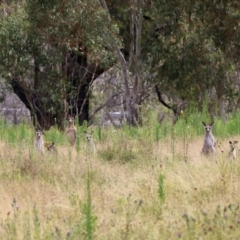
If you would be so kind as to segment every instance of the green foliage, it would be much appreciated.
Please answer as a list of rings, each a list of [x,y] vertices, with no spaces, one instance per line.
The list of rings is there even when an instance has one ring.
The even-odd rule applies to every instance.
[[[33,224],[34,224],[33,226],[34,230],[33,239],[40,239],[41,237],[40,238],[41,234],[41,226],[38,214],[38,208],[37,210],[36,206],[34,206],[33,211]]]
[[[138,212],[143,203],[143,200],[140,200],[134,201],[133,205],[131,202],[131,193],[127,198],[126,215],[126,224],[125,231],[123,233],[122,239],[129,239],[130,235],[131,224]]]
[[[144,61],[148,67],[151,63],[151,70],[155,75],[155,81],[160,85],[161,89],[176,94],[181,98],[197,104],[200,110],[206,98],[213,96],[207,91],[215,86],[218,97],[223,95],[239,98],[238,90],[234,85],[234,79],[231,74],[237,66],[239,59],[239,30],[237,26],[240,17],[239,10],[239,1],[225,1],[224,5],[220,0],[210,4],[206,1],[197,2],[195,1],[163,1],[154,1],[147,13],[156,28],[155,31],[151,27],[153,24],[146,23],[146,27],[144,30],[143,47],[143,51],[146,55]],[[235,97],[233,92],[236,93]]]
[[[24,86],[31,94],[33,90],[42,95],[41,99],[49,114],[61,114],[63,101],[66,97],[73,98],[79,89],[67,80],[66,69],[62,69],[62,63],[69,49],[73,51],[78,59],[84,55],[87,59],[87,62],[96,63],[107,69],[115,63],[116,59],[112,47],[115,43],[126,55],[126,60],[131,59],[131,46],[132,33],[129,28],[131,16],[135,9],[135,5],[127,1],[106,1],[109,12],[105,11],[99,1],[93,0],[48,1],[44,0],[30,0],[26,1],[11,1],[8,6],[1,4],[0,27],[0,65],[1,75],[8,80],[16,77],[25,82]],[[200,112],[204,107],[204,100],[209,99],[208,105],[213,105],[215,110],[218,106],[211,102],[213,97],[219,98],[224,96],[227,101],[233,103],[239,99],[239,90],[236,86],[233,74],[238,67],[240,47],[238,43],[240,34],[238,25],[240,17],[239,10],[239,1],[216,1],[210,5],[207,1],[198,2],[194,1],[169,1],[161,0],[148,2],[141,9],[144,17],[141,40],[141,59],[137,59],[141,68],[141,73],[144,77],[144,82],[151,81],[157,82],[163,91],[171,92],[180,98],[188,101],[190,105],[198,106]],[[82,69],[72,70],[78,77],[80,82],[85,80],[80,78],[85,74]],[[156,127],[156,141],[158,141],[159,132]],[[216,94],[210,93],[214,87]]]
[[[137,159],[137,155],[131,148],[131,146],[124,145],[120,148],[115,146],[109,146],[105,149],[100,151],[99,154],[100,157],[105,161],[117,161],[121,163],[124,163],[131,162]]]
[[[97,219],[94,215],[93,212],[93,204],[91,195],[91,191],[92,173],[89,167],[90,166],[87,166],[86,173],[86,199],[84,202],[78,198],[80,197],[74,193],[69,196],[69,201],[70,199],[71,204],[77,212],[81,212],[81,219],[78,220],[77,223],[72,226],[71,225],[71,229],[72,230],[67,233],[67,239],[78,239],[81,234],[82,239],[92,240],[90,239],[95,239],[96,223]]]
[[[1,4],[0,9],[3,14],[0,15],[0,64],[1,76],[11,84],[13,79],[23,88],[20,93],[28,99],[30,106],[34,104],[34,109],[38,108],[45,121],[50,121],[52,126],[52,118],[56,119],[56,123],[61,129],[63,125],[64,105],[64,100],[69,99],[76,99],[81,87],[91,80],[85,78],[87,72],[95,75],[96,68],[100,69],[100,65],[106,67],[110,67],[115,59],[112,51],[106,48],[106,43],[105,35],[115,41],[119,41],[117,24],[114,27],[105,24],[110,22],[105,20],[107,17],[105,11],[103,11],[98,1],[93,0],[89,1],[41,1],[30,0],[21,2],[12,1],[7,5]],[[70,51],[78,59],[82,58],[85,61],[73,59],[78,66],[77,68],[66,62]],[[33,99],[37,102],[31,103]],[[91,65],[89,70],[87,65]],[[36,107],[35,104],[41,106]]]
[[[98,125],[97,131],[97,135],[99,140],[101,141],[102,139],[102,128],[99,126]]]
[[[86,183],[86,196],[87,194],[86,202],[82,204],[82,206],[81,210],[84,217],[83,222],[83,228],[85,237],[87,240],[91,240],[94,239],[94,234],[96,227],[96,218],[93,214],[93,209],[91,195],[91,184],[90,171],[89,166],[87,170]]]
[[[66,140],[63,133],[60,132],[57,128],[58,127],[51,127],[49,130],[44,133],[45,141],[50,142],[55,142],[58,146],[59,144],[63,145],[61,144],[66,144]]]
[[[162,174],[160,174],[158,178],[158,196],[161,202],[161,204],[165,203],[165,196],[166,198],[165,193],[165,189],[164,182],[165,176]]]
[[[23,9],[13,5],[13,13],[7,18],[1,15],[0,28],[0,63],[1,75],[9,80],[9,77],[18,76],[22,76],[33,67],[29,65],[29,59],[27,51],[28,46],[27,45],[27,38],[26,33],[28,25],[25,21],[26,15]]]
[[[99,151],[101,152],[99,154],[101,158],[102,159],[105,161],[112,161],[116,159],[117,154],[117,150],[116,148],[112,148],[108,147],[107,149],[106,147],[106,150]]]

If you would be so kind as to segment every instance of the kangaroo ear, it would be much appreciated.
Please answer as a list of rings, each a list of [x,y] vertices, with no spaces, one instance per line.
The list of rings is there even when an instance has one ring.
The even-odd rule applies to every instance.
[[[214,125],[214,121],[209,125],[212,126]]]
[[[205,126],[206,126],[206,123],[204,122],[201,123]]]

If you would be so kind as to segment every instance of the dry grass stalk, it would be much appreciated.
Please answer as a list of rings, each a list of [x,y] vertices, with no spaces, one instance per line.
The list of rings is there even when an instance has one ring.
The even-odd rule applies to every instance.
[[[239,169],[236,161],[226,169],[231,173],[231,177],[223,176],[219,173],[219,165],[209,161],[200,153],[202,138],[193,138],[189,143],[188,160],[187,164],[183,159],[184,153],[182,146],[182,138],[176,138],[175,158],[171,158],[171,141],[166,139],[150,144],[148,139],[142,141],[151,149],[147,152],[141,151],[142,145],[137,141],[131,141],[132,147],[142,154],[140,158],[137,154],[137,161],[130,161],[123,164],[118,161],[100,161],[96,155],[91,156],[91,163],[90,174],[92,191],[91,196],[98,227],[96,231],[96,239],[121,239],[121,234],[126,228],[126,216],[132,216],[140,200],[143,199],[142,206],[131,220],[128,235],[129,239],[176,239],[177,234],[181,233],[183,235],[188,233],[182,216],[185,212],[189,215],[198,216],[202,210],[206,211],[209,217],[215,214],[217,205],[226,206],[231,202],[236,202],[240,199],[239,182]],[[19,156],[19,151],[12,145],[0,141],[1,164],[0,173],[0,220],[11,219],[14,213],[11,206],[12,198],[16,199],[19,213],[16,224],[18,230],[14,239],[24,239],[26,231],[26,221],[31,221],[32,210],[35,204],[38,210],[39,229],[42,239],[46,238],[48,229],[52,230],[52,226],[56,226],[62,233],[62,239],[66,235],[66,231],[81,223],[79,219],[83,216],[79,212],[79,203],[86,199],[85,189],[86,185],[86,167],[89,162],[85,160],[85,153],[82,149],[78,152],[65,146],[58,146],[59,156],[57,161],[49,154],[44,155],[47,161],[37,161],[24,163],[24,173],[22,178],[17,172],[16,164],[20,159],[23,163],[28,153],[30,145],[22,149],[22,155]],[[109,140],[97,143],[99,151],[107,145],[111,145],[117,149],[122,149],[128,142],[121,138],[113,137],[110,132]],[[163,174],[165,178],[164,184],[166,192],[165,203],[161,203],[157,193],[159,186],[158,182],[159,174]],[[222,233],[222,239],[227,239],[228,229],[232,230],[230,236],[237,238],[238,228],[236,224],[232,229],[228,223],[224,232],[217,224],[212,232],[218,231]],[[1,233],[2,238],[6,239],[9,232],[2,228]],[[206,226],[204,219],[200,219],[197,226]],[[229,145],[223,143],[222,151],[228,151]],[[224,184],[228,188],[224,188],[218,179],[224,177]],[[69,159],[69,151],[73,156]],[[234,219],[237,224],[238,218]],[[199,231],[203,228],[197,227]],[[131,198],[127,199],[131,193]]]

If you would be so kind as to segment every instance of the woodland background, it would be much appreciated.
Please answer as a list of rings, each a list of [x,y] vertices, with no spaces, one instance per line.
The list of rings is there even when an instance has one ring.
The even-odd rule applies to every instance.
[[[199,111],[207,104],[209,114],[212,119],[216,116],[220,116],[225,123],[228,113],[238,111],[240,105],[239,86],[240,14],[240,2],[236,0],[187,1],[161,0],[152,1],[148,0],[54,0],[50,1],[42,0],[1,0],[0,5],[0,71],[4,84],[12,89],[23,102],[30,112],[35,126],[47,129],[56,124],[62,130],[67,113],[77,115],[80,126],[85,121],[90,122],[98,111],[108,106],[108,102],[121,94],[121,102],[116,101],[123,106],[124,119],[128,125],[137,125],[142,124],[142,106],[149,100],[151,107],[151,98],[157,87],[159,100],[172,111],[176,120],[183,109],[186,113],[193,109]],[[96,79],[113,67],[119,70],[121,87],[114,90],[113,94],[102,102],[98,99],[98,94],[92,94],[93,84]],[[93,109],[90,108],[91,103],[95,99],[100,104]],[[168,97],[163,98],[163,94]]]
[[[0,100],[8,100],[10,93],[14,92],[29,111],[34,126],[46,129],[44,137],[46,143],[55,143],[56,151],[39,154],[34,147],[35,128],[29,122],[19,121],[20,112],[16,112],[12,120],[19,125],[6,124],[0,117],[0,239],[48,240],[111,239],[157,239],[239,239],[240,233],[240,159],[239,150],[234,161],[229,155],[229,141],[240,141],[239,49],[240,2],[236,0],[169,1],[159,0],[98,0],[0,0]],[[213,133],[217,141],[217,154],[208,158],[200,154],[203,146],[204,128],[201,121],[214,120]],[[63,131],[67,114],[76,115],[77,138],[76,147],[70,147]],[[97,151],[92,152],[83,132],[93,131],[92,135]],[[10,98],[11,106],[3,102],[0,109],[22,108],[19,100]],[[117,115],[121,128],[101,127],[110,119],[116,120]],[[109,118],[98,119],[101,111]]]

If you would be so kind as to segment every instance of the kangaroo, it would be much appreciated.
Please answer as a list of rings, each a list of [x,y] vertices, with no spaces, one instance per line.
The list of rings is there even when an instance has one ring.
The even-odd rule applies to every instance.
[[[236,159],[237,155],[237,149],[236,144],[237,146],[238,141],[232,141],[234,142],[230,141],[229,140],[230,147],[230,151],[228,155],[228,156],[233,159]]]
[[[86,131],[84,131],[86,139],[86,148],[88,151],[92,151],[95,155],[96,151],[96,149],[95,142],[94,144],[92,133],[93,135],[93,131],[90,132],[90,133]]]
[[[216,149],[215,148],[216,144],[215,139],[212,133],[212,127],[214,123],[215,122],[209,123],[211,124],[207,124],[204,122],[201,123],[204,125],[205,129],[205,133],[203,149],[202,149],[201,153],[207,156],[211,154],[215,154],[216,153]]]
[[[38,131],[37,129],[36,134],[34,141],[34,147],[42,154],[44,154],[44,145],[43,132],[39,130]]]
[[[47,150],[48,151],[54,153],[58,152],[57,151],[55,145],[55,143],[53,142],[51,143],[44,143],[44,145]]]
[[[74,124],[74,117],[73,117],[69,115],[68,118],[68,125],[65,131],[65,134],[67,138],[70,143],[71,146],[74,146],[76,142],[77,136],[77,129]]]

